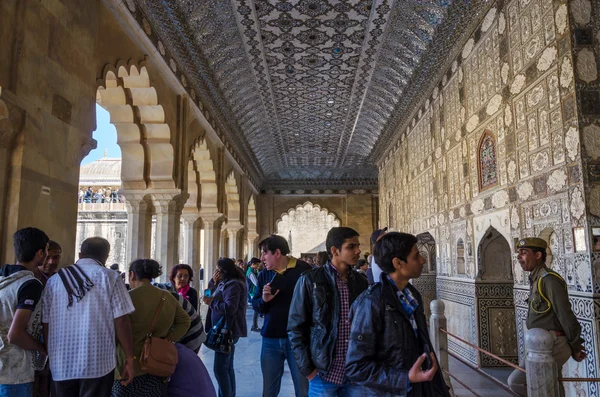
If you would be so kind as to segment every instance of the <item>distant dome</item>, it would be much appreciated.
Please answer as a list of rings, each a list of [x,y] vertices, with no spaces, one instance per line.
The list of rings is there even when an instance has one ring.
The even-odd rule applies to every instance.
[[[121,186],[121,159],[117,158],[103,158],[84,165],[80,169],[80,177],[79,182],[80,186]]]

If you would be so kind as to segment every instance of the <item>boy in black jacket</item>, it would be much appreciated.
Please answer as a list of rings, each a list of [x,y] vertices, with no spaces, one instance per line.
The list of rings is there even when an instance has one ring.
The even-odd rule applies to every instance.
[[[350,333],[349,309],[352,303],[368,286],[367,278],[353,269],[360,257],[359,233],[349,227],[336,227],[329,231],[326,240],[326,246],[330,259],[324,266],[303,274],[297,284],[288,320],[288,333],[295,357],[302,374],[309,379],[309,397],[351,397],[351,390],[345,382],[345,363]]]
[[[449,397],[449,393],[438,367],[429,336],[424,313],[421,295],[408,281],[421,276],[425,260],[417,249],[417,237],[405,233],[391,232],[380,238],[374,246],[375,259],[383,271],[378,281],[359,297],[352,306],[350,315],[351,323],[351,332],[346,363],[346,376],[355,395],[387,397],[392,396],[423,397]]]
[[[296,397],[306,397],[308,393],[308,381],[300,372],[294,359],[287,333],[288,314],[296,283],[302,273],[311,269],[310,264],[287,255],[291,252],[287,242],[282,236],[272,235],[259,243],[261,258],[265,265],[265,269],[258,274],[258,292],[252,300],[253,309],[264,315],[264,322],[260,333],[263,337],[261,355],[261,366],[263,377],[263,397],[275,397],[279,394],[284,367],[284,361],[287,360],[294,384]]]

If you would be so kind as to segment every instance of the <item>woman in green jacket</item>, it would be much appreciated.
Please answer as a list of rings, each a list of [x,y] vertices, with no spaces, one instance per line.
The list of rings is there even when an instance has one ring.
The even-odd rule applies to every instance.
[[[127,386],[122,386],[120,382],[120,373],[116,372],[115,382],[112,391],[112,397],[161,397],[166,395],[167,385],[166,379],[144,373],[139,366],[139,358],[148,332],[161,300],[166,299],[152,331],[153,336],[176,342],[185,335],[190,325],[190,318],[175,298],[169,293],[151,285],[151,280],[161,275],[161,266],[157,261],[150,259],[138,259],[131,263],[129,270],[129,280],[131,288],[130,294],[135,310],[130,316],[131,321],[134,347],[134,358],[126,358],[121,348],[118,348],[118,357],[120,364],[127,359],[133,359],[135,370],[133,382]]]

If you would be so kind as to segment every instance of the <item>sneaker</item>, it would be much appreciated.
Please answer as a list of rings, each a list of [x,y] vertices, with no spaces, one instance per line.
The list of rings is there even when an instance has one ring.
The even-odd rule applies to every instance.
[[[255,326],[251,327],[251,332],[260,332],[261,330],[261,328],[259,327],[253,327]]]

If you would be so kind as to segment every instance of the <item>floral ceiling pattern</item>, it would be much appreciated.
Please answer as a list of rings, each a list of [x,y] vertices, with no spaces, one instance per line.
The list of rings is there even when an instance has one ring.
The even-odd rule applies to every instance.
[[[211,0],[137,0],[153,28],[184,69],[189,81],[203,97],[226,133],[226,138],[258,174],[264,189],[318,186],[371,188],[377,186],[377,161],[397,138],[423,99],[419,94],[444,72],[455,53],[486,7],[485,0]]]

